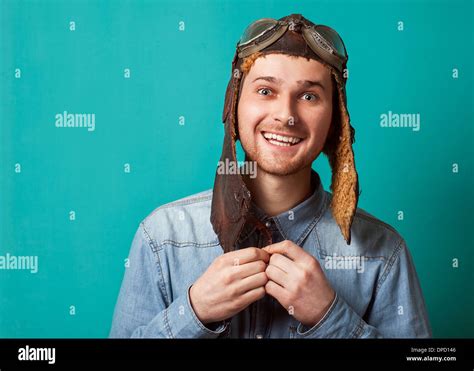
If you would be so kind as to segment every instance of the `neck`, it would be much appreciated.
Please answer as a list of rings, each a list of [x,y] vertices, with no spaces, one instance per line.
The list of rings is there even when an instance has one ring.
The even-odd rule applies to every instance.
[[[258,166],[257,175],[254,179],[247,176],[243,178],[252,195],[252,198],[256,205],[264,211],[268,216],[275,216],[289,210],[303,201],[310,196],[312,191],[311,186],[311,167],[305,168],[294,174],[284,176],[274,175],[266,172]]]

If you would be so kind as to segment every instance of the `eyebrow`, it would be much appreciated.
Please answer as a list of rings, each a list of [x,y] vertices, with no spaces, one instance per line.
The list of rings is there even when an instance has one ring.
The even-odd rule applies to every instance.
[[[309,88],[311,87],[318,86],[323,90],[325,90],[325,86],[323,85],[321,81],[303,80],[298,80],[296,83],[301,86],[305,88]],[[282,84],[283,80],[280,79],[272,76],[260,76],[253,80],[253,82],[257,81],[258,80],[262,80],[280,85]]]
[[[319,86],[322,90],[325,90],[325,86],[323,85],[321,81],[302,80],[298,80],[297,83],[298,85],[302,85],[303,87],[308,88],[315,86]]]

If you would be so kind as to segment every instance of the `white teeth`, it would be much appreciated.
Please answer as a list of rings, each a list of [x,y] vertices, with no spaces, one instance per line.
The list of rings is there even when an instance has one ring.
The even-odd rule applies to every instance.
[[[288,146],[296,144],[301,141],[301,138],[284,136],[278,135],[273,133],[263,132],[263,136],[270,142],[273,144]]]
[[[271,143],[279,146],[290,146],[292,145],[288,143],[280,142],[272,139],[268,141]]]

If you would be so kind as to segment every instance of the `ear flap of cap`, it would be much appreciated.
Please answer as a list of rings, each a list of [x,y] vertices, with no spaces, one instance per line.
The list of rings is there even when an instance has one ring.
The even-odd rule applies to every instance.
[[[236,71],[238,60],[238,55],[236,51],[232,63],[232,73],[226,89],[224,105],[223,113],[222,118],[222,122],[225,123],[227,122],[228,116],[235,103],[233,100],[235,100],[235,78],[234,73],[240,73],[240,71]]]
[[[333,194],[331,205],[332,214],[338,225],[347,243],[350,244],[351,238],[351,227],[357,208],[359,193],[358,175],[356,170],[353,150],[352,145],[355,139],[355,131],[350,122],[350,118],[346,106],[345,90],[344,85],[337,83],[340,126],[339,138],[335,143],[334,148],[330,149],[327,154],[332,170],[332,177],[331,190]]]
[[[239,173],[223,173],[218,170],[216,172],[211,209],[211,223],[222,247],[225,253],[232,251],[236,248],[236,242],[246,222],[248,216],[251,200],[251,195]],[[223,116],[225,127],[225,133],[222,154],[220,160],[221,164],[232,163],[237,163],[236,152],[236,124],[236,108],[238,97],[240,79],[233,76],[230,81],[226,93],[225,104]]]
[[[224,123],[226,122],[231,109],[232,103],[232,99],[234,95],[233,88],[233,78],[231,78],[228,83],[226,90],[224,106],[222,118],[222,122]]]

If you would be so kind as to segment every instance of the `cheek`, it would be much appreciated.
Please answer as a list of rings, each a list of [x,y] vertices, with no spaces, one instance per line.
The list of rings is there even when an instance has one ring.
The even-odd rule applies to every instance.
[[[265,112],[264,107],[257,103],[258,102],[248,100],[244,95],[240,100],[237,111],[238,117],[238,125],[240,134],[250,134],[254,132],[256,127],[262,120],[265,116]]]
[[[311,134],[313,141],[320,142],[324,142],[329,131],[330,126],[332,121],[332,107],[330,104],[329,106],[316,110],[310,113],[305,118],[305,122],[308,122]]]

